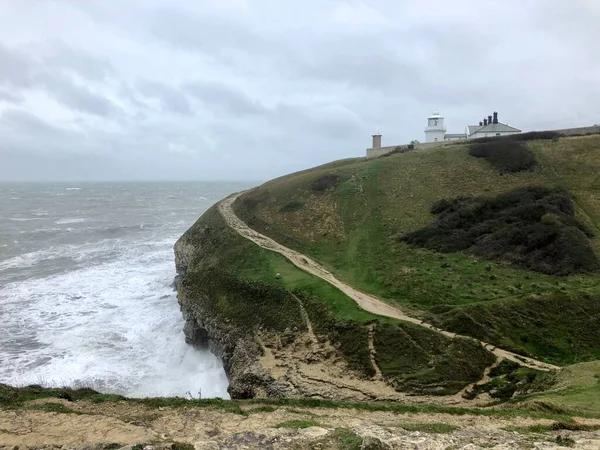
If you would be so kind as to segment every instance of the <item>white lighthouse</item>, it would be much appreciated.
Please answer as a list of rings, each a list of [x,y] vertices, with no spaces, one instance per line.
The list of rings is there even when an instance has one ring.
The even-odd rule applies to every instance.
[[[428,123],[426,129],[425,127],[426,141],[427,143],[434,142],[440,142],[444,141],[446,133],[446,129],[444,125],[444,118],[438,112],[434,112],[431,116],[428,117]]]

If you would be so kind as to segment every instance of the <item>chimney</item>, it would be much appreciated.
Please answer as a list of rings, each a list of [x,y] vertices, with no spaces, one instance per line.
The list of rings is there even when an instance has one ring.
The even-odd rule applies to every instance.
[[[484,118],[483,125],[486,126],[488,125],[488,119],[486,118]]]
[[[494,112],[493,115],[493,123],[496,124],[498,123],[498,112]]]
[[[492,124],[492,115],[489,115],[488,118],[488,124]]]
[[[381,141],[382,135],[378,134],[374,135],[372,135],[373,141],[372,149],[373,148],[381,148]]]
[[[479,123],[479,126],[483,126],[483,122],[481,120]]]

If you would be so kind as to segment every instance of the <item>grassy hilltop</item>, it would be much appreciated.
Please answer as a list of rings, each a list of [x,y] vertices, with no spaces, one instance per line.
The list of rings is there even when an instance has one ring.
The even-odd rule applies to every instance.
[[[252,228],[322,263],[341,279],[442,328],[485,340],[507,349],[562,366],[600,359],[600,279],[598,275],[600,247],[600,135],[564,138],[541,135],[537,139],[473,145],[465,143],[366,160],[359,158],[339,161],[276,179],[241,195],[234,205],[236,214]],[[258,329],[287,334],[306,330],[298,303],[302,302],[317,335],[332,342],[349,365],[359,376],[374,376],[368,342],[371,327],[376,361],[384,377],[399,391],[440,394],[454,393],[480,378],[484,368],[492,363],[494,357],[471,339],[450,339],[426,329],[362,311],[352,300],[327,283],[296,268],[279,254],[264,250],[229,229],[215,205],[181,238],[200,249],[181,287],[189,296],[195,297],[212,316],[226,321],[242,334]],[[502,377],[488,387],[509,398],[518,382],[534,380],[529,370],[501,367],[498,374],[508,373],[509,387]],[[537,389],[544,388],[552,380],[539,381]]]
[[[373,160],[345,160],[276,179],[244,194],[236,204],[237,214],[253,228],[296,250],[303,252],[327,266],[339,277],[355,286],[423,316],[443,328],[475,336],[521,353],[538,357],[557,364],[568,364],[600,358],[600,277],[595,273],[600,242],[600,135],[582,137],[543,139],[514,143],[534,156],[534,165],[526,154],[524,167],[517,166],[514,172],[481,156],[481,151],[464,144],[398,154]],[[437,219],[431,209],[443,200],[460,202],[462,198],[481,198],[491,204],[504,194],[516,193],[517,200],[524,195],[519,190],[528,187],[546,189],[567,200],[566,212],[571,206],[573,213],[562,218],[545,210],[536,218],[540,205],[534,205],[533,218],[521,226],[534,223],[571,222],[548,233],[560,233],[545,260],[553,257],[561,263],[550,270],[528,270],[517,262],[523,259],[514,247],[508,252],[476,252],[447,250],[437,251],[411,244],[411,237],[420,230],[422,235]],[[511,242],[509,236],[499,243]],[[540,269],[541,263],[531,267]]]

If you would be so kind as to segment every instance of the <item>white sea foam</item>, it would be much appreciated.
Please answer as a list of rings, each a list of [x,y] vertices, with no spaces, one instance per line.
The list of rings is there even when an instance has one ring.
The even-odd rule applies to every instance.
[[[82,189],[79,187],[70,187],[65,189],[68,191],[77,191]]]
[[[121,248],[118,240],[104,240],[97,244],[89,244],[81,246],[71,245],[67,244],[63,245],[49,247],[45,249],[27,253],[0,262],[0,270],[23,268],[31,267],[45,260],[51,260],[63,257],[69,257],[78,262],[91,259],[105,253],[111,249]],[[14,241],[15,245],[19,245],[19,241]]]
[[[67,218],[63,219],[60,219],[56,221],[55,220],[55,224],[68,224],[81,223],[86,222],[86,219],[84,218]]]
[[[19,385],[42,382],[47,385],[91,386],[105,392],[113,392],[133,396],[168,395],[185,395],[188,391],[194,394],[201,390],[203,397],[227,397],[227,382],[221,362],[209,352],[200,352],[185,344],[182,331],[183,323],[175,295],[169,286],[173,274],[172,261],[172,239],[123,250],[118,258],[110,262],[53,276],[9,284],[0,290],[0,318],[6,331],[0,338],[0,348],[10,349],[0,356],[11,363],[0,365],[0,382]],[[25,348],[10,347],[10,341],[24,343]]]

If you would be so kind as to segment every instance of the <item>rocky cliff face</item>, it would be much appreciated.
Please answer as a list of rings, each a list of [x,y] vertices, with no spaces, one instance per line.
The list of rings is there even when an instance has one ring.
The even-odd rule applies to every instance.
[[[230,383],[228,390],[232,398],[274,397],[283,395],[282,390],[274,379],[263,368],[260,363],[262,353],[261,348],[252,334],[233,326],[226,320],[221,320],[211,314],[210,309],[205,306],[216,301],[204,294],[190,291],[185,282],[188,272],[192,266],[201,259],[201,247],[191,244],[184,235],[174,246],[177,275],[174,281],[174,286],[177,290],[179,303],[185,322],[184,331],[186,342],[203,349],[208,349],[222,360]]]

